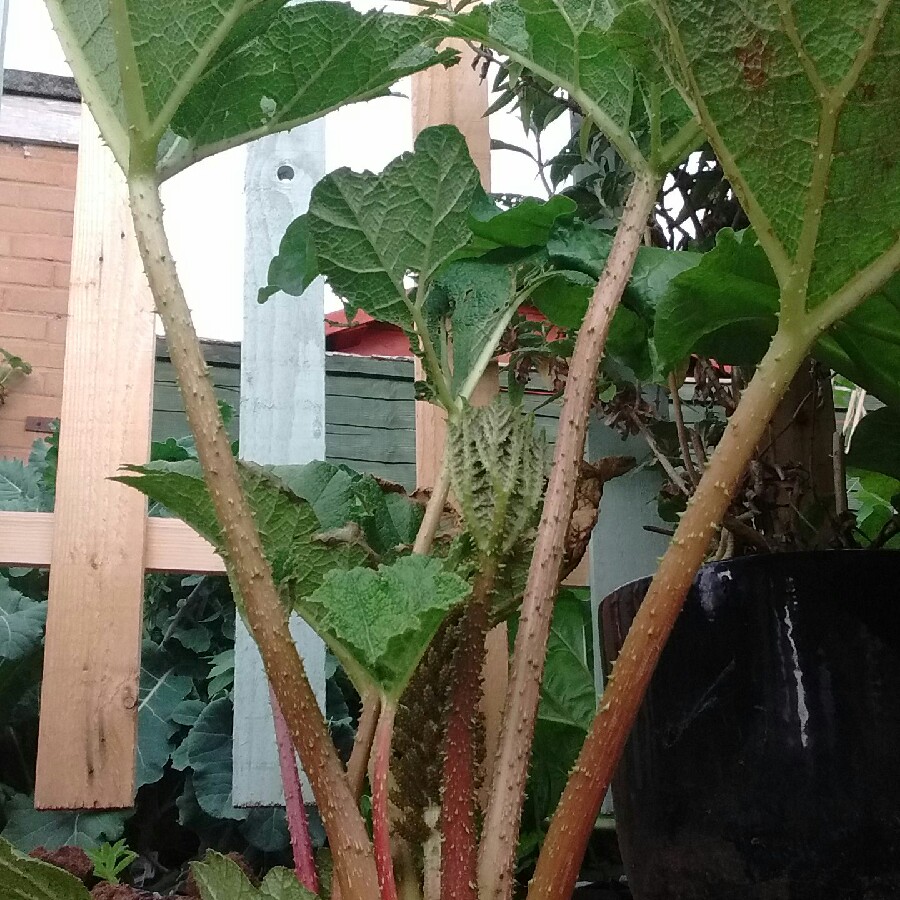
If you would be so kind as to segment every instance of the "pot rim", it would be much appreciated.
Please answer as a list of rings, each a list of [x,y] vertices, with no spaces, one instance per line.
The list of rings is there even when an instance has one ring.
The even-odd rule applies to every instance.
[[[863,548],[838,548],[840,549],[801,550],[776,553],[761,553],[749,554],[722,560],[705,563],[699,568],[691,584],[692,589],[701,577],[708,572],[729,571],[746,566],[764,565],[763,560],[774,560],[787,562],[825,556],[832,557],[840,555],[857,558],[863,555],[885,559],[892,558],[896,563],[900,563],[900,549],[879,548],[875,549]],[[623,583],[606,594],[600,601],[601,605],[624,588],[645,584],[649,585],[655,575],[647,575]]]

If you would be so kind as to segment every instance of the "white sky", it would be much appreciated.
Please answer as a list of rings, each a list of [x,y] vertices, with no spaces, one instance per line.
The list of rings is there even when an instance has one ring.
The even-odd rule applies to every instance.
[[[244,207],[243,193],[245,149],[237,148],[195,165],[163,186],[167,229],[199,334],[210,339],[239,340],[242,334],[241,297],[243,287]],[[412,145],[410,105],[407,98],[391,97],[344,108],[326,118],[326,159],[329,170],[343,166],[377,171]],[[43,0],[9,0],[9,18],[5,56],[5,68],[71,75],[51,26]],[[533,163],[522,155],[506,151],[494,152],[492,159],[492,187],[493,191],[545,195]],[[519,145],[527,144],[519,120],[512,114],[491,116],[491,136]],[[550,156],[566,141],[566,120],[561,117],[545,142],[544,155]],[[402,83],[396,89],[408,96],[409,85]],[[369,8],[373,3],[354,2],[360,8]],[[336,307],[333,296],[327,306]]]

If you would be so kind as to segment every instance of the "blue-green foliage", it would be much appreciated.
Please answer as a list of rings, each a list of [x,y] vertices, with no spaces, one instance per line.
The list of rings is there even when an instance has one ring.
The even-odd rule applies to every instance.
[[[238,850],[259,864],[270,865],[289,861],[289,836],[282,808],[235,809],[230,802],[231,736],[235,605],[226,577],[147,575],[144,605],[144,633],[138,717],[137,780],[138,789],[135,812],[35,812],[32,799],[47,588],[47,571],[20,568],[0,570],[0,824],[2,834],[20,850],[71,845],[93,849],[124,836],[150,867],[150,883],[165,871],[145,854],[166,849],[186,857],[196,844],[226,852]],[[15,460],[0,459],[0,509],[52,510],[55,481],[56,435],[48,441],[37,441],[27,465]],[[326,708],[340,752],[350,754],[359,699],[341,669],[329,659]],[[188,459],[196,455],[192,440],[170,441],[152,446],[154,459]],[[325,836],[313,815],[313,836],[320,845]],[[355,515],[365,522],[368,507],[360,503]]]

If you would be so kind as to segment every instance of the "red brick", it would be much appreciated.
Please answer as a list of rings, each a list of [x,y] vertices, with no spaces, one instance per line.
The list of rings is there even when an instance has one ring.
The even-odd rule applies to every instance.
[[[8,286],[0,284],[0,308],[16,311],[41,312],[64,314],[68,313],[68,289],[58,288],[44,288],[27,285],[12,285]]]
[[[19,184],[15,183],[0,181],[0,206],[19,207],[23,205],[21,188]]]
[[[0,409],[5,419],[19,419],[21,423],[20,427],[24,430],[24,420],[27,416],[58,417],[60,413],[60,402],[58,398],[40,396],[29,393],[29,375],[12,383],[9,387],[6,402]],[[4,442],[11,438],[5,432],[3,436]]]
[[[16,458],[26,460],[30,453],[30,450],[20,446],[14,446],[0,445],[0,458]],[[7,438],[6,429],[3,425],[0,430],[5,440]],[[0,422],[2,422],[2,417],[0,417]],[[7,437],[12,437],[12,434]]]
[[[72,239],[63,236],[49,235],[11,235],[8,241],[10,248],[5,254],[22,259],[38,259],[60,261],[67,263],[71,260]],[[0,235],[0,253],[4,253],[2,249],[4,235]]]
[[[10,234],[20,234],[55,235],[70,236],[72,232],[73,212],[68,212],[25,209],[18,206],[6,206],[0,205],[0,231]]]
[[[38,184],[18,184],[19,205],[33,209],[67,211],[72,212],[74,208],[74,190],[55,186]],[[0,182],[0,192],[3,187],[8,182]]]
[[[4,338],[6,350],[19,356],[25,361],[35,368],[62,369],[64,360],[64,347],[57,343],[52,343],[42,340],[34,340],[14,338]]]
[[[40,387],[41,394],[48,397],[61,398],[63,385],[63,370],[49,369],[40,371],[41,380]]]
[[[62,288],[68,288],[70,281],[70,267],[68,264],[60,263],[53,263],[54,269],[53,282],[55,287]]]
[[[46,339],[51,342],[64,344],[67,332],[67,324],[68,316],[56,314],[49,316],[42,316],[46,322]]]
[[[69,164],[74,167],[77,162],[77,148],[67,147],[2,140],[0,144],[0,157],[7,155],[14,156],[26,153],[31,157]]]
[[[0,312],[0,342],[12,337],[13,338],[46,339],[47,335],[48,321],[47,315],[4,312]]]
[[[22,151],[17,155],[6,153],[0,161],[0,180],[9,182],[32,183],[61,187],[70,190],[74,190],[75,184],[75,167],[71,165],[25,155],[27,151]]]
[[[54,271],[58,265],[53,263],[33,260],[0,259],[0,282],[33,286],[50,286],[54,284]]]

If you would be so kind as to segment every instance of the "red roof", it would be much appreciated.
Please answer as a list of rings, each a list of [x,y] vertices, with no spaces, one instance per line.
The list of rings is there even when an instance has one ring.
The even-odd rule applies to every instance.
[[[364,356],[393,356],[412,357],[407,337],[399,327],[378,321],[363,311],[358,311],[352,322],[348,323],[346,313],[343,309],[334,312],[326,313],[325,320],[326,350]]]
[[[346,312],[343,309],[325,314],[326,350],[356,355],[367,356],[413,357],[406,334],[399,327],[378,321],[363,311],[358,311],[352,321],[348,323]],[[528,319],[534,321],[543,321],[543,315],[533,308],[523,306],[519,311]]]

